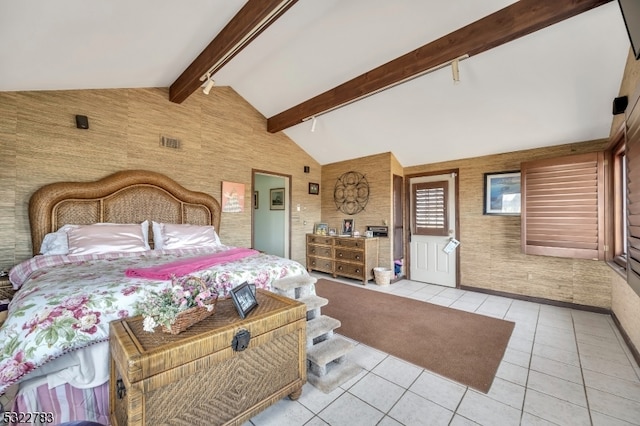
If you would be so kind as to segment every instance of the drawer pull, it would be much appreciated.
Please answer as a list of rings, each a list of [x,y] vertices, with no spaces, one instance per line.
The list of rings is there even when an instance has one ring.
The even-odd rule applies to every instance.
[[[337,268],[341,271],[344,269],[342,268],[344,267],[340,266]]]
[[[356,260],[360,260],[360,256],[358,255],[356,255],[355,258]]]
[[[315,254],[316,252],[316,250],[314,249],[310,249],[310,253]]]
[[[361,272],[360,269],[355,269],[356,274],[357,273],[360,273]]]
[[[343,253],[339,253],[338,256],[339,257],[343,257]]]

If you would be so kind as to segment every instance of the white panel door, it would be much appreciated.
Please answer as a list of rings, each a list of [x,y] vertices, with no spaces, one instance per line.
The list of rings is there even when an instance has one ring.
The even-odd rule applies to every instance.
[[[456,234],[455,226],[456,222],[455,211],[455,174],[442,175],[414,178],[410,180],[411,201],[410,254],[410,279],[412,280],[453,287],[456,287],[456,258],[458,250],[446,253],[443,249]]]

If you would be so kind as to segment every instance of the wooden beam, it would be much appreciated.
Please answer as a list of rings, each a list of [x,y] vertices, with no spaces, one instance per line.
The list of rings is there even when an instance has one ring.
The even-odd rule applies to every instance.
[[[513,4],[410,52],[274,116],[268,118],[267,127],[269,132],[274,133],[300,123],[305,119],[352,102],[367,95],[405,80],[464,55],[473,56],[607,3],[612,0],[521,0]]]
[[[264,30],[295,4],[298,0],[249,0],[214,39],[184,71],[170,87],[169,96],[171,102],[181,103],[203,84],[200,78],[204,75],[217,63],[222,60],[215,71],[222,67]],[[274,14],[272,18],[262,25],[260,24],[269,17]],[[244,37],[249,38],[243,42]]]

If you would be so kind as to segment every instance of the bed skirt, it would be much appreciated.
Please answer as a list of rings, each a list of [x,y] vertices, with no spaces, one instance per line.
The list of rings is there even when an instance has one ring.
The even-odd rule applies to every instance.
[[[101,385],[88,389],[80,389],[66,384],[50,389],[46,383],[28,390],[21,390],[15,398],[11,411],[6,406],[5,410],[17,413],[31,413],[35,412],[46,413],[53,413],[53,422],[33,423],[11,423],[16,425],[29,424],[56,425],[73,421],[86,420],[95,422],[105,425],[109,425],[109,386],[108,381]]]

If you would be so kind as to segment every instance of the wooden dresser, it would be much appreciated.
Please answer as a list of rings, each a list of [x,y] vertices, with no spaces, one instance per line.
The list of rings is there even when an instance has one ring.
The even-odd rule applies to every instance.
[[[307,258],[307,268],[309,272],[314,270],[329,273],[334,277],[341,276],[362,280],[364,285],[373,278],[373,268],[378,266],[378,238],[352,237],[330,236],[307,234],[306,248]]]

